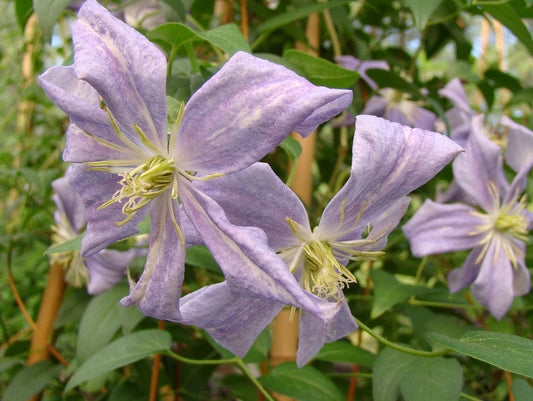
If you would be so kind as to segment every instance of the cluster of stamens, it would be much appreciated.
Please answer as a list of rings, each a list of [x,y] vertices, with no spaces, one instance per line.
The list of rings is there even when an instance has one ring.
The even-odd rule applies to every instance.
[[[153,199],[169,189],[172,189],[172,197],[177,198],[177,181],[175,177],[176,170],[174,160],[158,155],[151,158],[137,167],[128,172],[118,174],[122,179],[118,182],[121,186],[109,201],[101,205],[99,209],[104,208],[116,202],[123,203],[122,211],[127,217],[116,224],[120,225],[125,224],[134,216],[137,211],[146,205]]]
[[[480,217],[487,223],[476,227],[476,230],[468,235],[484,235],[479,244],[484,248],[474,263],[480,263],[486,254],[490,244],[494,241],[500,241],[502,248],[514,267],[518,266],[517,258],[523,258],[524,254],[521,248],[515,240],[524,242],[528,240],[527,236],[528,232],[528,222],[523,212],[526,208],[527,204],[525,195],[520,198],[518,193],[509,201],[502,205],[498,191],[494,183],[490,181],[488,186],[493,202],[493,212],[487,214],[480,212],[472,212],[473,215]]]
[[[65,279],[68,283],[77,288],[89,282],[89,273],[87,268],[84,263],[79,251],[75,250],[70,251],[50,253],[50,262],[53,264],[60,264],[65,270]],[[71,226],[64,212],[59,215],[60,220],[57,226],[52,226],[52,246],[57,246],[76,238],[78,234],[74,230]]]
[[[340,261],[373,260],[384,252],[378,251],[372,251],[360,250],[360,246],[375,243],[378,237],[382,234],[383,230],[369,238],[364,238],[357,240],[349,240],[321,239],[316,227],[312,233],[290,218],[285,218],[295,236],[302,242],[298,248],[292,248],[282,252],[281,257],[288,262],[289,269],[294,273],[300,265],[304,267],[301,274],[300,283],[305,290],[324,299],[332,299],[339,300],[343,297],[342,290],[357,281],[355,275]],[[341,238],[357,225],[364,209],[363,205],[354,223],[346,230],[340,233],[336,230],[336,238]],[[344,219],[344,203],[343,201],[340,217],[339,229]]]

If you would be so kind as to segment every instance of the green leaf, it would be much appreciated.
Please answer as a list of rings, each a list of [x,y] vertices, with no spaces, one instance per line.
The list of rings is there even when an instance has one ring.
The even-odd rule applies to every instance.
[[[286,13],[280,14],[268,20],[260,26],[259,31],[261,33],[270,31],[278,28],[282,26],[306,17],[311,14],[323,11],[323,10],[338,7],[351,2],[353,0],[343,0],[339,1],[327,1],[305,5],[294,9]]]
[[[279,145],[294,162],[300,155],[302,151],[302,148],[300,144],[295,138],[291,136],[287,136]]]
[[[128,288],[126,284],[119,284],[111,289],[93,298],[90,302],[81,320],[78,335],[76,356],[81,364],[108,343],[119,329],[122,323],[120,309],[125,307],[119,304],[120,299],[128,294]]]
[[[376,356],[370,352],[360,347],[356,346],[344,341],[336,341],[334,342],[325,344],[315,357],[316,359],[334,362],[341,362],[360,365],[369,367],[373,367],[376,357]]]
[[[482,9],[490,14],[505,26],[523,43],[531,55],[533,55],[533,40],[531,34],[526,26],[523,22],[521,17],[514,7],[510,4],[485,4],[481,3],[480,5]]]
[[[176,48],[190,40],[194,40],[198,39],[196,32],[191,28],[181,23],[167,23],[159,26],[146,33],[149,40],[156,41],[162,41],[167,43],[171,45]]]
[[[171,337],[169,333],[163,330],[155,329],[138,331],[118,339],[105,347],[93,355],[81,365],[68,382],[66,387],[65,392],[84,382],[118,368],[135,362],[145,358],[153,354],[169,350],[171,345]]]
[[[190,41],[205,40],[226,52],[232,54],[240,50],[244,51],[251,52],[250,47],[248,43],[238,28],[235,24],[228,24],[220,26],[208,31],[203,32],[199,32],[181,23],[166,23],[148,32],[147,36],[150,40],[166,42],[176,48],[185,43]]]
[[[400,384],[401,392],[406,401],[425,401],[429,400],[450,401],[455,401],[459,400],[462,386],[463,375],[461,366],[456,359],[416,357],[405,372]]]
[[[377,357],[373,372],[373,401],[397,401],[400,391],[406,401],[424,401],[428,400],[455,401],[459,399],[462,383],[462,369],[457,360],[442,358],[428,358],[412,355],[386,348]]]
[[[522,103],[526,103],[533,102],[533,88],[529,87],[529,88],[524,89],[513,94],[513,95],[509,101],[506,106],[508,107],[514,105]]]
[[[311,366],[307,365],[299,369],[294,362],[285,362],[275,367],[270,373],[259,378],[260,382],[269,389],[278,393],[286,395],[295,399],[303,401],[321,401],[325,400],[332,401],[344,401],[345,397],[343,395],[331,380],[321,372]]]
[[[33,4],[32,0],[15,0],[15,10],[17,18],[17,21],[22,30],[24,30],[26,24],[33,11]]]
[[[512,391],[516,401],[533,401],[533,387],[524,379],[517,378],[512,381]]]
[[[440,4],[443,0],[405,0],[406,3],[411,10],[414,16],[416,23],[417,27],[421,30],[425,29],[426,24],[430,17]]]
[[[44,360],[23,368],[16,375],[6,388],[2,396],[2,401],[17,401],[29,399],[29,398],[43,390],[46,386],[58,377],[62,369],[62,366],[55,364],[48,360]]]
[[[65,10],[67,6],[70,2],[70,0],[33,0],[33,4],[34,10],[37,15],[41,29],[43,37],[46,42],[50,41],[52,35],[53,27],[61,14]]]
[[[215,260],[211,253],[206,246],[202,245],[199,245],[188,248],[186,254],[186,263],[194,266],[204,268],[210,271],[219,275],[222,275],[221,269]]]
[[[491,364],[507,371],[523,375],[529,377],[533,377],[533,340],[509,334],[484,331],[471,331],[462,336],[459,340],[437,333],[430,333],[428,338],[444,346],[453,350]]]
[[[394,305],[403,301],[413,295],[420,295],[428,293],[433,289],[426,287],[409,285],[398,282],[394,276],[381,270],[371,270],[370,274],[374,284],[374,290],[375,292],[374,301],[371,312],[371,318],[373,319],[378,317]]]
[[[53,246],[47,249],[44,253],[47,254],[60,253],[64,252],[79,251],[81,247],[81,242],[83,238],[84,234],[84,233],[79,235],[75,238],[67,241],[55,246]]]
[[[400,384],[403,376],[415,359],[415,356],[397,351],[389,348],[386,348],[379,353],[376,359],[373,371],[373,397],[374,401],[396,401],[399,395],[400,389]]]
[[[198,32],[197,35],[218,47],[229,54],[233,54],[239,51],[251,52],[250,46],[239,29],[235,24],[226,24],[205,32]]]
[[[359,73],[351,70],[345,69],[328,61],[297,50],[289,50],[284,53],[284,58],[291,63],[299,67],[304,73],[307,79],[315,85],[319,85],[337,88],[348,88],[358,79]]]

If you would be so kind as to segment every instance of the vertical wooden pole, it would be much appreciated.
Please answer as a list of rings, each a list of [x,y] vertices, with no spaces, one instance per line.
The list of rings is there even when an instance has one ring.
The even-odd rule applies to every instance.
[[[39,310],[36,325],[42,336],[33,333],[29,353],[27,360],[27,365],[31,365],[39,361],[45,360],[50,358],[50,354],[46,345],[46,340],[50,341],[53,330],[53,326],[63,299],[66,285],[64,278],[64,274],[63,265],[54,262],[50,267],[48,275],[47,285],[44,291]],[[42,393],[38,393],[27,401],[40,401]]]

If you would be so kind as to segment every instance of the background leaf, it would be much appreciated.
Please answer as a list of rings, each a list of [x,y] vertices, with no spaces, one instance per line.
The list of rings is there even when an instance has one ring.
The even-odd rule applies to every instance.
[[[50,41],[52,34],[53,28],[58,19],[61,14],[66,8],[70,1],[71,0],[33,0],[33,4],[34,10],[37,15],[42,34],[45,41]]]
[[[26,400],[44,389],[47,385],[58,377],[63,367],[48,360],[44,360],[23,368],[16,375],[5,390],[2,396],[2,401],[17,401]]]
[[[305,77],[313,84],[335,88],[347,88],[353,84],[359,77],[359,73],[352,70],[345,69],[328,61],[297,50],[289,50],[284,53],[284,58],[292,64],[296,65],[305,73]]]
[[[331,343],[326,343],[316,356],[316,359],[333,362],[341,362],[371,367],[374,365],[376,356],[370,352],[360,347],[356,346],[344,341],[336,341]]]
[[[426,294],[432,291],[432,289],[426,287],[409,285],[398,282],[394,276],[382,270],[371,270],[370,275],[374,283],[375,292],[374,301],[371,312],[371,318],[377,318],[391,307],[398,303],[403,301],[411,296],[416,295]]]
[[[459,340],[448,337],[438,333],[430,333],[429,336],[432,340],[453,350],[483,361],[496,366],[502,369],[529,377],[533,377],[533,340],[513,335],[493,332],[477,331],[471,331],[462,336]]]
[[[443,0],[405,0],[406,3],[412,11],[416,22],[417,27],[421,30],[425,29],[426,24],[430,17]]]
[[[322,401],[326,400],[331,401],[344,401],[344,396],[330,379],[321,372],[311,366],[307,365],[299,370],[294,362],[286,362],[277,366],[269,373],[260,377],[259,379],[261,383],[271,390],[288,396],[300,401]]]
[[[93,298],[90,302],[81,320],[78,334],[76,356],[80,363],[82,363],[108,343],[119,329],[122,325],[120,309],[126,308],[119,304],[120,299],[128,294],[128,287],[124,284],[119,284],[111,289]]]
[[[84,382],[123,366],[145,358],[155,353],[162,352],[170,349],[171,343],[171,337],[169,333],[165,331],[156,329],[149,329],[132,333],[121,338],[111,343],[93,355],[83,363],[70,379],[66,387],[65,392]]]
[[[374,401],[396,401],[401,392],[406,401],[425,401],[429,400],[450,401],[455,401],[459,399],[462,385],[462,369],[457,360],[439,357],[433,358],[421,357],[386,348],[377,357],[373,372],[373,391]]]
[[[531,55],[533,55],[533,40],[529,31],[525,24],[524,24],[520,15],[510,3],[505,4],[500,4],[496,5],[492,4],[481,4],[481,8],[503,24],[505,26],[523,43]]]

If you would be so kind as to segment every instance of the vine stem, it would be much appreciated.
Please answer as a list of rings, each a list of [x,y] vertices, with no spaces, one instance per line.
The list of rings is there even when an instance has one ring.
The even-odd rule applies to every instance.
[[[178,354],[172,351],[166,351],[162,353],[173,358],[181,362],[198,365],[229,364],[233,364],[237,366],[252,382],[264,396],[266,400],[271,401],[276,401],[270,394],[250,371],[242,360],[241,358],[237,357],[228,359],[206,360],[197,360],[188,358]]]
[[[367,326],[357,318],[353,317],[355,321],[359,326],[363,330],[380,342],[385,345],[398,351],[406,353],[417,356],[426,357],[436,357],[444,355],[451,352],[451,350],[447,349],[439,351],[423,351],[414,349],[394,343],[379,335],[374,332]]]

